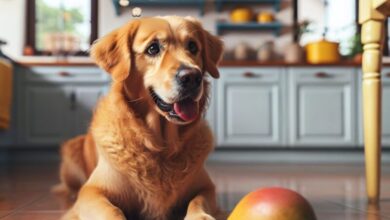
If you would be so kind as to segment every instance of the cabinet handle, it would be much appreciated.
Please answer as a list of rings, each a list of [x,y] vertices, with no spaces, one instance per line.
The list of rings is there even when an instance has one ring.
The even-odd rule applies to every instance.
[[[315,74],[315,77],[320,78],[330,78],[331,76],[331,75],[324,72],[319,72]]]
[[[242,74],[245,78],[253,78],[260,77],[260,75],[258,74],[256,74],[252,72],[246,72]]]
[[[57,74],[63,77],[68,77],[72,76],[72,74],[68,72],[64,71],[62,71]]]
[[[76,108],[77,96],[75,92],[72,92],[70,96],[70,110],[72,110],[72,111],[76,110]]]

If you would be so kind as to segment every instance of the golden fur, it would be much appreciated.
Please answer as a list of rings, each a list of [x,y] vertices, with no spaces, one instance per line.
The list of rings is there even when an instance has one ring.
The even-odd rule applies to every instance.
[[[214,187],[203,166],[205,160],[213,145],[212,133],[202,117],[207,103],[209,86],[207,80],[202,81],[199,94],[194,100],[200,113],[193,121],[181,122],[170,117],[156,106],[149,94],[148,88],[154,88],[165,102],[175,102],[177,92],[173,79],[181,63],[209,74],[218,79],[219,74],[216,66],[221,57],[222,49],[221,41],[204,30],[196,19],[171,16],[161,17],[137,19],[105,36],[94,44],[91,54],[99,66],[112,75],[113,81],[110,92],[97,105],[88,135],[76,137],[62,145],[61,184],[55,191],[76,191],[82,185],[76,202],[72,209],[65,215],[64,219],[98,220],[137,219],[155,220],[176,219],[194,220],[207,219],[215,219],[219,213],[216,203]],[[147,56],[144,51],[150,42],[157,40],[163,45],[161,55],[154,57]],[[185,45],[191,39],[199,48],[198,54],[189,54]]]

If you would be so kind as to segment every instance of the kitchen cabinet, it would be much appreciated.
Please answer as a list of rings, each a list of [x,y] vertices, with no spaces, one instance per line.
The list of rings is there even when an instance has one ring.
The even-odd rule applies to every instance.
[[[385,146],[390,146],[390,95],[390,69],[386,68],[383,72],[382,93],[383,91],[382,98],[382,144]]]
[[[284,103],[281,99],[283,91],[283,75],[280,68],[221,68],[221,78],[216,82],[217,88],[217,143],[221,146],[262,146],[281,145],[284,139],[282,130],[283,116],[282,111]]]
[[[324,148],[335,147],[354,147],[363,146],[361,87],[360,67],[283,66],[268,67],[226,66],[220,68],[221,79],[210,79],[211,99],[205,117],[214,133],[217,148],[274,147],[272,148],[301,147],[311,148],[320,147]],[[0,146],[10,146],[14,145],[25,146],[56,146],[63,141],[78,134],[86,133],[93,110],[99,98],[107,92],[110,82],[109,75],[94,66],[35,66],[27,68],[17,68],[15,75],[14,107],[11,130],[0,132]],[[390,115],[385,113],[390,112],[390,68],[386,66],[383,70],[383,115],[382,120],[383,146],[390,146]]]
[[[290,126],[289,130],[290,146],[307,146],[314,147],[323,146],[327,147],[338,146],[356,146],[356,107],[356,98],[357,94],[355,83],[355,68],[291,68],[289,71],[289,99],[290,103],[289,108],[289,118]]]
[[[85,67],[81,68],[63,67],[37,67],[25,72],[23,83],[24,87],[24,91],[20,101],[23,107],[20,114],[22,118],[20,125],[20,145],[56,145],[69,138],[86,132],[91,118],[93,109],[97,102],[100,96],[104,94],[108,86],[108,78],[105,73],[96,67]]]
[[[216,82],[217,80],[210,77],[207,78],[207,79],[209,83],[209,96],[208,105],[204,117],[206,121],[207,121],[210,128],[213,132],[214,136],[217,132],[216,123],[217,122],[216,117],[217,117],[216,106],[216,102],[217,98],[216,93],[217,95],[216,86]]]
[[[382,69],[382,146],[385,147],[390,147],[390,113],[389,115],[390,109],[390,67],[386,67]],[[359,69],[359,87],[358,89],[359,93],[358,97],[359,103],[359,142],[362,147],[364,142],[363,121],[363,115],[362,108],[363,110],[362,93],[362,88],[361,84],[362,78],[362,73]]]
[[[90,85],[88,86],[74,86],[72,95],[73,95],[74,106],[70,108],[72,112],[72,117],[74,121],[71,127],[71,134],[72,136],[84,133],[87,131],[92,117],[93,111],[100,97],[105,93],[107,89],[105,86],[97,85]]]
[[[27,86],[25,92],[25,102],[26,100],[24,115],[25,119],[23,128],[25,136],[24,140],[28,143],[33,143],[48,144],[62,141],[69,136],[68,132],[69,128],[69,114],[68,114],[70,103],[68,87],[63,86]]]

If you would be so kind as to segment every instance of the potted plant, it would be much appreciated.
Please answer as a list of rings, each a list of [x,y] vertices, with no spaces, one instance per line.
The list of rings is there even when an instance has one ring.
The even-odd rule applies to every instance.
[[[306,20],[303,21],[294,25],[294,40],[291,44],[287,46],[285,56],[285,61],[289,63],[298,63],[303,61],[304,55],[304,49],[300,46],[299,42],[300,42],[302,36],[306,33],[312,32],[311,31],[310,27],[309,29],[310,23],[310,22]]]

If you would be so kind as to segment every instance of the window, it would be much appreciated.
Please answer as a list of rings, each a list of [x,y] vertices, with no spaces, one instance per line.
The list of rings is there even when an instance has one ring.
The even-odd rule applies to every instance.
[[[309,27],[310,33],[303,35],[300,43],[304,45],[311,42],[317,41],[325,37],[325,39],[335,42],[339,42],[339,51],[341,55],[346,56],[355,55],[359,49],[356,48],[360,46],[360,40],[358,33],[360,32],[357,19],[358,13],[358,0],[308,0],[302,1],[294,0],[298,2],[298,21],[301,22],[305,20],[310,22]]]
[[[30,54],[35,55],[87,55],[87,51],[92,43],[97,37],[97,0],[27,0],[27,15],[26,48],[29,48]]]

